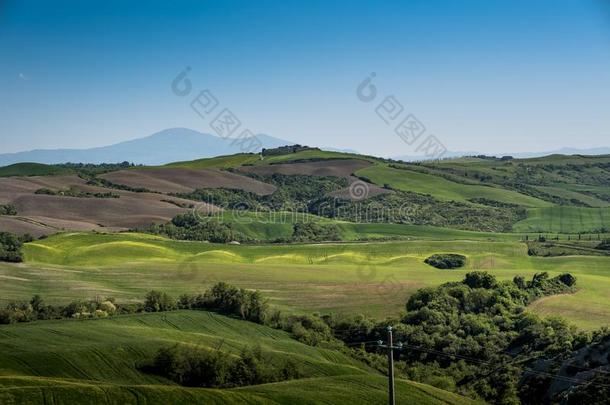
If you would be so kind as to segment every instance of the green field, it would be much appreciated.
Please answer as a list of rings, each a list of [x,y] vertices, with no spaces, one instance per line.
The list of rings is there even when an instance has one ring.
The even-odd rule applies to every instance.
[[[356,174],[364,177],[376,184],[382,186],[386,184],[395,189],[431,195],[441,200],[458,201],[464,202],[474,198],[484,198],[497,201],[509,202],[527,207],[544,207],[551,206],[551,203],[513,191],[491,186],[464,184],[451,181],[441,177],[409,170],[397,169],[384,165],[377,165],[359,170]]]
[[[37,163],[18,163],[8,166],[0,167],[0,177],[19,176],[34,176],[57,175],[74,173],[71,170],[49,165]]]
[[[563,233],[576,233],[583,232],[590,233],[601,232],[603,228],[610,229],[610,208],[590,208],[561,206],[557,207],[538,208],[528,210],[528,218],[515,224],[514,231],[519,232],[540,232]]]
[[[168,313],[128,315],[105,319],[48,321],[0,327],[0,404],[19,404],[36,403],[59,404],[68,402],[85,403],[209,403],[213,404],[236,403],[344,403],[365,404],[384,403],[386,396],[386,378],[360,363],[336,351],[304,345],[292,339],[284,332],[202,311],[177,311]],[[289,358],[298,362],[304,378],[285,382],[223,390],[181,387],[166,379],[141,372],[136,365],[151,359],[158,348],[176,344],[220,349],[237,354],[245,344],[259,344],[264,353],[276,359]],[[397,380],[397,400],[401,403],[441,404],[446,403],[467,404],[473,401],[422,384]]]
[[[564,272],[573,273],[578,279],[579,290],[576,294],[549,298],[533,307],[539,313],[562,315],[579,326],[589,329],[610,324],[610,309],[606,303],[610,292],[610,258],[581,256],[548,258],[528,256],[526,244],[515,241],[417,240],[395,242],[270,245],[225,245],[177,241],[141,234],[93,234],[71,233],[36,241],[25,246],[26,263],[17,265],[0,264],[0,292],[5,300],[27,299],[37,292],[53,303],[63,303],[76,298],[92,298],[98,295],[113,296],[122,301],[141,300],[150,289],[162,289],[175,296],[184,293],[198,293],[218,281],[224,281],[248,288],[259,289],[278,307],[288,311],[360,313],[380,318],[399,313],[404,307],[407,297],[419,288],[461,279],[467,271],[486,269],[502,279],[511,279],[516,275],[530,276],[539,271],[547,271],[554,275]],[[424,263],[425,258],[438,252],[463,254],[469,259],[465,268],[451,271],[434,269]]]

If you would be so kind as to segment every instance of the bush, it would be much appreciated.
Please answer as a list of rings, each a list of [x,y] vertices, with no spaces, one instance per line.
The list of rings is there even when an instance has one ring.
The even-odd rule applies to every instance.
[[[459,268],[464,266],[466,262],[466,257],[458,254],[434,254],[426,259],[425,263],[439,269],[452,269]]]

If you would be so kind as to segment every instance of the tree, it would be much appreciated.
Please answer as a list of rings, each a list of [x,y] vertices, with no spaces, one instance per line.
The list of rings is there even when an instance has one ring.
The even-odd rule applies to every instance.
[[[0,261],[15,262],[19,262],[23,261],[23,257],[21,252],[22,242],[17,236],[10,233],[4,232],[0,232]]]
[[[163,292],[152,290],[146,294],[144,307],[146,312],[156,312],[173,310],[176,306],[176,301],[167,294]]]

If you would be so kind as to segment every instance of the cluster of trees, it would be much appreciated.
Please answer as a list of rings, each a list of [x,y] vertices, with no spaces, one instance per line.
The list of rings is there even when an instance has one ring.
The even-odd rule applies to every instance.
[[[0,261],[13,262],[23,262],[23,255],[21,250],[23,243],[29,242],[33,240],[32,236],[28,234],[22,236],[18,236],[11,233],[5,232],[0,232]]]
[[[322,224],[315,222],[302,222],[293,224],[292,242],[309,242],[332,241],[336,241],[341,240],[339,229],[336,224]]]
[[[0,204],[0,215],[17,215],[17,210],[15,206],[11,204]]]
[[[176,309],[199,309],[217,312],[225,315],[238,317],[241,319],[263,324],[268,312],[268,306],[267,302],[258,291],[246,290],[221,282],[201,294],[191,295],[185,294],[180,296],[177,300],[165,293],[154,290],[149,292],[146,296],[144,304],[144,310],[148,312],[157,312],[168,311]]]
[[[316,151],[320,151],[320,149],[316,147],[312,147],[297,144],[293,145],[290,145],[273,148],[263,148],[261,152],[262,156],[276,156],[290,154],[308,150]]]
[[[70,187],[69,189],[63,190],[53,190],[46,188],[41,188],[35,191],[35,194],[40,194],[60,196],[70,197],[85,198],[120,198],[120,195],[110,192],[98,192],[94,193],[81,191],[74,187]]]
[[[288,175],[280,174],[262,175],[247,173],[248,176],[277,187],[276,191],[270,195],[262,196],[246,191],[233,189],[198,189],[190,193],[180,193],[175,196],[187,199],[206,202],[229,209],[235,209],[261,211],[307,211],[310,202],[333,191],[337,191],[348,186],[348,182],[345,178],[326,176]]]
[[[301,374],[298,364],[291,359],[276,361],[258,346],[243,348],[237,357],[226,352],[201,348],[182,347],[176,345],[159,349],[151,363],[142,367],[144,371],[165,377],[183,386],[215,388],[226,388],[269,383],[299,378]]]
[[[441,269],[452,269],[459,268],[464,266],[466,262],[466,257],[462,255],[456,254],[435,254],[425,259],[425,263],[436,268]]]
[[[127,306],[117,304],[113,298],[107,298],[103,300],[93,300],[89,301],[77,300],[72,302],[65,306],[59,306],[47,305],[40,295],[34,295],[31,300],[24,302],[12,302],[0,309],[0,324],[7,324],[27,322],[31,322],[37,320],[44,320],[68,318],[80,319],[87,318],[102,318],[121,313],[137,312],[139,306],[135,305]]]
[[[471,272],[460,282],[447,283],[435,288],[423,288],[409,298],[404,316],[393,321],[395,341],[407,342],[407,349],[398,354],[397,368],[408,378],[496,403],[510,404],[527,403],[542,403],[542,399],[527,382],[528,370],[537,362],[568,354],[587,343],[587,335],[579,332],[560,318],[543,319],[524,311],[526,305],[543,296],[574,291],[576,280],[571,274],[564,274],[552,278],[546,273],[538,273],[529,281],[517,276],[511,281],[499,281],[491,274],[484,272]],[[341,331],[340,338],[347,343],[385,339],[384,327],[389,322],[378,323],[357,319],[350,322],[344,320],[334,327]],[[378,348],[370,348],[369,352],[377,352]],[[549,384],[550,378],[543,382]]]
[[[52,166],[72,170],[82,177],[93,176],[97,174],[101,174],[113,171],[127,169],[132,167],[136,167],[136,165],[127,161],[117,163],[102,163],[98,164],[88,163],[70,163],[56,164]]]
[[[171,222],[166,224],[153,224],[146,230],[150,233],[162,235],[179,240],[207,241],[215,243],[244,242],[248,242],[252,240],[242,233],[236,230],[232,224],[227,222],[223,222],[211,217],[203,217],[193,212],[180,214],[173,218]]]

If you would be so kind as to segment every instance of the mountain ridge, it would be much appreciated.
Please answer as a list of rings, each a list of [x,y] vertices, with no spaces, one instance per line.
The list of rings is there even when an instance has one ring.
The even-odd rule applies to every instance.
[[[233,143],[233,139],[227,139],[185,128],[169,128],[145,137],[126,141],[110,145],[84,149],[38,149],[20,152],[0,154],[0,166],[4,166],[24,162],[52,164],[72,162],[73,163],[103,163],[127,161],[137,164],[152,165],[159,165],[178,161],[232,154],[241,152],[240,145]],[[280,146],[294,144],[294,142],[262,134],[256,135],[264,148],[272,148]]]

